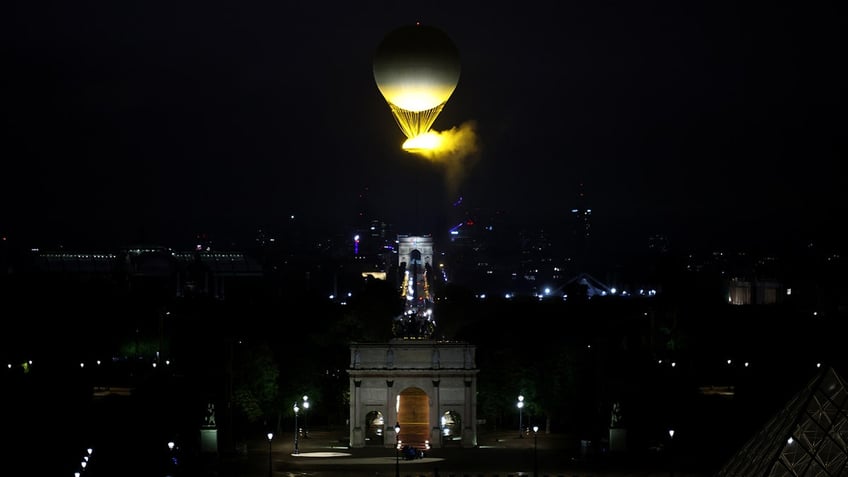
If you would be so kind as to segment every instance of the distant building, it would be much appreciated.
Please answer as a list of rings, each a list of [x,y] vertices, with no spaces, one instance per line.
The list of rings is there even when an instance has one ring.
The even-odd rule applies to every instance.
[[[728,280],[727,287],[728,303],[732,305],[774,305],[782,302],[783,288],[779,282],[772,280],[748,280],[737,278]]]
[[[251,285],[253,281],[263,276],[262,267],[257,261],[241,252],[217,252],[207,251],[175,252],[164,246],[140,245],[124,248],[116,252],[35,251],[32,260],[32,268],[28,273],[34,273],[44,281],[56,284],[64,280],[70,282],[84,282],[95,280],[114,281],[132,289],[143,284],[155,283],[158,288],[167,290],[176,298],[187,294],[209,296],[219,299],[225,299],[231,285],[239,288]]]

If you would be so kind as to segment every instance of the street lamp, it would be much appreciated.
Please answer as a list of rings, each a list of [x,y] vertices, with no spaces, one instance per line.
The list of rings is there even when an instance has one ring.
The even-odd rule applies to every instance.
[[[668,449],[669,469],[670,477],[674,477],[674,445],[673,438],[675,433],[675,429],[669,429],[668,432],[669,438]]]
[[[168,441],[167,446],[169,451],[168,460],[168,475],[173,475],[176,473],[177,461],[174,451],[175,447],[175,441]]]
[[[400,477],[399,466],[399,438],[400,426],[398,422],[397,421],[394,427],[396,440],[396,477]]]
[[[308,438],[308,411],[310,404],[308,400],[308,396],[304,394],[303,398],[304,418],[304,438]]]
[[[271,477],[272,475],[272,443],[273,433],[269,432],[268,431],[267,436],[267,437],[269,445],[268,460],[268,476]]]
[[[299,409],[296,401],[293,406],[294,416],[295,414],[294,441],[294,449],[293,454],[295,455],[299,454],[298,441],[298,426],[297,421]]]
[[[522,415],[522,410],[524,406],[524,396],[519,394],[518,398],[517,407],[519,411],[519,438],[523,438],[523,434]]]
[[[533,426],[534,440],[534,477],[538,477],[538,468],[537,447],[537,435],[539,427],[537,426]]]

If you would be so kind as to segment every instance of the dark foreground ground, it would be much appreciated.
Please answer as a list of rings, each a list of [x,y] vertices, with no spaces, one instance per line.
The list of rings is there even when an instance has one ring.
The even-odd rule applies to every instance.
[[[308,438],[298,439],[298,454],[294,454],[294,435],[275,436],[269,445],[267,439],[258,438],[247,443],[239,452],[221,453],[202,452],[194,455],[181,455],[176,451],[177,463],[159,458],[155,465],[149,450],[143,454],[122,446],[120,437],[96,450],[85,473],[86,477],[120,475],[125,476],[150,475],[241,477],[263,476],[356,477],[408,477],[431,476],[435,477],[534,476],[602,477],[607,476],[669,476],[708,477],[716,472],[704,463],[677,458],[666,451],[658,451],[654,454],[590,452],[565,435],[540,433],[520,439],[515,432],[480,432],[477,448],[462,448],[454,446],[432,449],[419,459],[407,460],[395,454],[395,449],[376,446],[355,449],[347,447],[345,429],[318,428],[311,431]]]
[[[540,433],[519,438],[517,430],[478,429],[477,447],[463,448],[454,443],[430,449],[422,459],[409,460],[397,459],[393,445],[370,445],[364,448],[349,448],[347,426],[310,428],[309,438],[298,439],[298,454],[294,454],[294,432],[281,431],[269,442],[262,431],[239,446],[225,443],[225,436],[219,435],[218,446],[203,447],[195,415],[187,415],[176,391],[154,399],[143,396],[117,396],[92,400],[83,383],[76,391],[71,380],[50,380],[39,386],[10,380],[3,382],[0,422],[7,464],[19,477],[53,475],[88,477],[162,477],[260,477],[384,477],[472,477],[528,475],[582,477],[621,476],[671,476],[706,477],[714,475],[727,458],[729,450],[737,447],[728,437],[721,413],[709,414],[711,425],[700,425],[697,432],[680,431],[671,442],[646,445],[631,435],[624,450],[610,452],[603,442],[588,443],[569,433]],[[686,441],[687,434],[700,436],[695,443]],[[738,433],[735,440],[740,443],[747,433]],[[177,444],[172,451],[166,445],[172,439]],[[190,426],[175,426],[179,422],[191,422]],[[94,450],[85,462],[88,447]]]

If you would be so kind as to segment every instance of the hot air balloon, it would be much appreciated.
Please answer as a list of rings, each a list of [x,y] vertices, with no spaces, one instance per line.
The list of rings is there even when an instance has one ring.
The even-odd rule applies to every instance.
[[[455,44],[441,29],[416,24],[398,28],[387,34],[377,48],[373,63],[374,78],[380,92],[389,105],[396,122],[407,138],[412,139],[428,132],[433,123],[456,88],[460,73],[460,57]]]

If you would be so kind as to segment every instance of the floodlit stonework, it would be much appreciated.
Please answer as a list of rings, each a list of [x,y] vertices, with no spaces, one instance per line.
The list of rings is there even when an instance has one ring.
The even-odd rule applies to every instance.
[[[393,339],[386,343],[352,343],[350,350],[349,384],[350,388],[350,445],[355,448],[370,445],[394,446],[396,440],[418,447],[442,447],[448,445],[458,445],[462,447],[473,447],[477,445],[476,408],[477,371],[475,363],[475,347],[465,342]],[[396,423],[400,425],[401,432],[396,437],[394,427]]]

